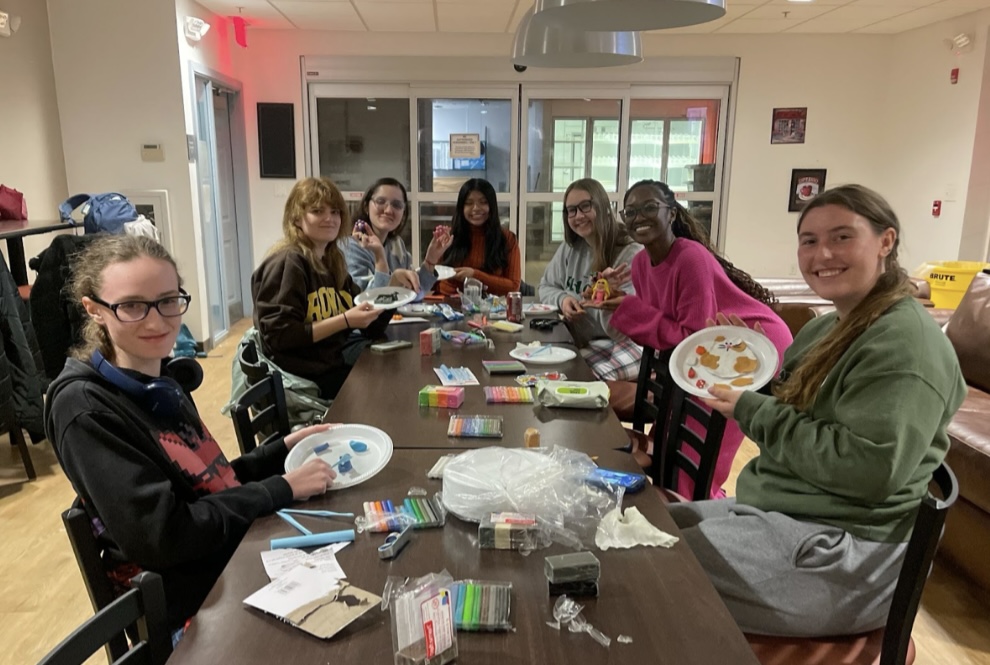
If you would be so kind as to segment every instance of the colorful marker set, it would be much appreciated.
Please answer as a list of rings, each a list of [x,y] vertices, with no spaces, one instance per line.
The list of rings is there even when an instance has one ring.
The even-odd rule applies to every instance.
[[[438,408],[458,408],[463,404],[465,395],[463,387],[427,385],[420,390],[418,396],[418,406]]]
[[[382,532],[399,531],[410,524],[414,529],[440,527],[444,525],[446,514],[445,510],[436,498],[406,497],[402,503],[394,503],[390,500],[367,502],[363,504],[365,519],[367,526],[365,530],[372,532]]]
[[[455,415],[450,417],[450,422],[448,428],[448,437],[490,438],[502,438],[502,416],[484,416],[480,415],[468,416],[461,416]]]
[[[507,631],[513,629],[510,617],[512,583],[469,580],[454,582],[451,588],[451,595],[454,600],[453,612],[456,629],[464,631]]]
[[[485,386],[484,389],[487,403],[533,403],[534,399],[532,389],[528,387],[512,386]]]

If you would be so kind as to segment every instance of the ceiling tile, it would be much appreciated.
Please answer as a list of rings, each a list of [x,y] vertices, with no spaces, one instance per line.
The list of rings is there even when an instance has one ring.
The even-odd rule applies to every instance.
[[[776,7],[784,6],[787,7],[831,7],[847,5],[854,0],[814,0],[811,2],[796,2],[788,0],[770,0],[769,5]],[[919,1],[930,2],[936,0],[917,0]]]
[[[937,22],[975,11],[971,9],[949,6],[943,2],[931,6],[913,10],[887,20],[868,26],[856,31],[866,33],[898,33],[933,24]]]
[[[901,8],[905,10],[928,6],[941,1],[942,0],[855,0],[853,5],[857,7],[882,6]]]
[[[336,31],[365,31],[366,29],[359,16],[350,2],[311,2],[304,0],[270,0],[272,4],[300,29]]]
[[[359,13],[372,32],[436,32],[436,25],[433,4],[382,2],[370,2],[366,0],[360,0],[354,3]]]
[[[838,8],[827,14],[793,27],[786,32],[799,33],[836,33],[849,32],[893,17],[911,10],[892,6],[884,7],[861,7],[854,5]]]
[[[645,31],[645,34],[676,34],[693,33],[693,34],[713,32],[730,22],[747,15],[756,9],[757,7],[753,5],[740,5],[736,3],[727,4],[725,15],[717,20],[681,28]]]
[[[492,0],[483,4],[479,2],[437,2],[439,26],[441,32],[464,33],[503,33],[512,17],[515,6],[513,2],[498,2]]]
[[[291,29],[295,27],[280,13],[265,0],[208,0],[200,3],[214,13],[224,17],[241,16],[246,20],[250,28],[265,29]]]
[[[717,29],[717,33],[748,33],[752,34],[759,33],[776,33],[781,32],[790,27],[796,25],[799,21],[792,19],[757,19],[741,18],[725,25]]]
[[[787,5],[766,5],[756,8],[745,17],[749,19],[784,19],[783,13],[787,14],[786,21],[804,21],[835,10],[835,6],[822,6],[817,4],[799,3],[792,3]]]

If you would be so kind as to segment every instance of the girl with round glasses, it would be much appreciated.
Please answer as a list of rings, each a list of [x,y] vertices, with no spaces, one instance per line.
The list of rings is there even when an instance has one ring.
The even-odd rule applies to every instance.
[[[191,397],[170,375],[169,357],[191,297],[183,292],[175,262],[163,247],[150,238],[121,235],[97,239],[76,258],[70,290],[86,314],[80,342],[47,392],[45,420],[46,433],[69,480],[91,520],[111,580],[120,591],[141,570],[151,570],[163,576],[169,626],[177,631],[198,609],[254,519],[327,490],[336,474],[325,462],[315,460],[292,472],[283,474],[285,456],[300,439],[330,427],[322,424],[304,429],[229,461],[199,416]]]
[[[466,181],[459,190],[450,232],[451,242],[443,256],[443,263],[456,269],[455,277],[437,283],[437,289],[442,295],[453,296],[468,277],[478,280],[486,287],[489,294],[503,296],[520,288],[520,254],[516,236],[502,226],[498,211],[498,204],[494,187],[486,180],[478,178]]]
[[[789,329],[770,307],[774,298],[750,276],[720,256],[711,245],[704,228],[678,203],[667,184],[647,180],[635,184],[625,194],[621,214],[634,240],[644,245],[645,250],[633,259],[631,273],[635,293],[624,294],[621,290],[603,305],[614,310],[609,324],[641,345],[661,350],[673,348],[688,336],[708,326],[708,320],[715,320],[719,313],[736,315],[752,327],[758,323],[782,356],[792,339]],[[713,479],[711,494],[713,498],[725,496],[721,486],[728,477],[733,459],[744,437],[736,423],[730,421],[725,429]],[[682,472],[676,490],[684,496],[691,496],[693,482]]]
[[[643,247],[631,239],[624,224],[615,219],[607,193],[597,180],[587,178],[570,183],[564,194],[564,238],[547,267],[538,287],[540,302],[556,306],[564,317],[576,340],[585,342],[581,352],[599,379],[608,381],[636,379],[642,348],[608,324],[612,311],[605,309],[583,308],[584,293],[593,286],[599,274],[609,268],[628,266],[634,257]]]
[[[450,236],[445,234],[435,237],[427,248],[424,261],[417,270],[412,270],[412,257],[401,236],[409,218],[409,205],[407,191],[404,185],[394,178],[387,177],[377,180],[366,192],[361,203],[361,210],[355,219],[351,236],[342,239],[341,244],[349,273],[361,290],[386,286],[396,278],[399,284],[415,291],[430,291],[436,280],[435,268],[450,245]]]

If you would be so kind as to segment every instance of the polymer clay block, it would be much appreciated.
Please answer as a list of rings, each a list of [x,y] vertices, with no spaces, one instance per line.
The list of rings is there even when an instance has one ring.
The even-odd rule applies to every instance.
[[[556,583],[548,582],[548,595],[553,596],[565,595],[575,597],[584,596],[597,597],[599,593],[598,581],[577,581],[571,582]]]
[[[492,513],[482,519],[479,525],[478,533],[479,537],[479,548],[486,549],[492,549],[517,550],[523,548],[535,549],[537,534],[537,523],[534,515],[528,514],[502,512]]]
[[[545,557],[545,575],[550,583],[557,584],[568,582],[597,581],[600,576],[600,562],[591,552],[584,551]]]

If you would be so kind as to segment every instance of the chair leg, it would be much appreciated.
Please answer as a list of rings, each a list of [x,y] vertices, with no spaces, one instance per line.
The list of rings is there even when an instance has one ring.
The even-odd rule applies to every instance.
[[[30,455],[22,430],[18,424],[14,421],[9,428],[9,435],[11,444],[17,446],[29,480],[35,480],[37,476]]]

